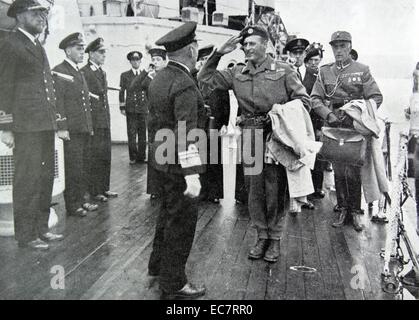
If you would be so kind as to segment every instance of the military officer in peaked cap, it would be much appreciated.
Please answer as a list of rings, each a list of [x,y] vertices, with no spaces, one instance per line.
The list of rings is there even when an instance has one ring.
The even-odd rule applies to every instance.
[[[128,144],[130,164],[143,163],[146,157],[146,140],[147,130],[146,123],[148,111],[147,98],[145,89],[141,87],[131,87],[133,80],[137,77],[141,79],[145,79],[148,73],[144,70],[140,70],[141,60],[143,56],[141,52],[137,51],[128,52],[127,58],[131,65],[131,69],[121,74],[120,79],[120,87],[119,100],[121,113],[126,116],[127,124],[127,128]]]
[[[118,197],[117,193],[110,191],[111,153],[110,112],[108,98],[108,86],[106,73],[102,68],[106,58],[106,47],[103,38],[97,38],[87,46],[85,52],[89,54],[89,58],[88,62],[81,70],[86,80],[88,86],[92,111],[92,119],[94,134],[91,138],[90,155],[90,174],[88,178],[89,182],[89,193],[98,201],[107,202],[109,198]]]
[[[236,96],[241,114],[241,128],[248,133],[243,135],[242,140],[243,150],[242,154],[256,155],[256,162],[248,165],[249,161],[244,161],[246,186],[248,191],[248,206],[251,220],[257,231],[257,239],[256,243],[249,252],[249,258],[254,259],[264,258],[267,262],[276,262],[280,254],[280,241],[282,234],[282,226],[285,214],[285,203],[287,180],[285,169],[282,165],[270,164],[264,164],[263,149],[256,145],[254,136],[261,132],[265,135],[270,131],[267,123],[268,113],[272,108],[274,104],[283,104],[291,100],[300,99],[306,108],[310,111],[310,99],[297,73],[290,65],[280,62],[275,62],[267,53],[269,35],[263,27],[257,26],[248,26],[237,36],[231,38],[211,55],[198,74],[198,81],[208,88],[207,93],[217,89],[224,90],[232,89]],[[239,42],[242,46],[247,62],[246,67],[238,66],[220,71],[216,69],[222,56],[235,50]]]
[[[305,39],[301,38],[295,38],[287,42],[286,46],[284,48],[284,53],[287,53],[294,63],[294,66],[296,70],[300,77],[301,81],[303,81],[305,77],[306,72],[306,68],[304,62],[305,54],[305,50],[309,45],[309,41]]]
[[[335,57],[335,62],[322,66],[319,72],[319,76],[315,84],[311,95],[314,112],[327,122],[327,124],[334,127],[353,128],[352,120],[346,117],[341,115],[339,108],[352,100],[361,99],[369,100],[373,99],[378,107],[382,104],[383,97],[377,84],[371,74],[368,66],[364,65],[353,60],[350,55],[352,47],[352,38],[350,33],[345,31],[337,31],[332,34],[330,43]],[[362,229],[358,214],[361,213],[361,177],[360,168],[348,165],[344,165],[339,163],[333,163],[333,167],[335,172],[335,182],[338,204],[341,209],[340,214],[337,220],[333,225],[335,227],[340,227],[344,225],[348,218],[352,218],[353,227],[357,231],[361,231]]]
[[[19,245],[42,250],[48,249],[47,241],[61,240],[63,236],[47,232],[54,178],[55,156],[55,131],[58,131],[58,136],[63,139],[68,139],[67,125],[63,111],[57,108],[52,76],[46,52],[36,37],[43,32],[46,25],[46,18],[48,9],[35,0],[16,0],[9,7],[7,15],[17,20],[16,32],[12,32],[0,43],[0,130],[3,130],[1,139],[8,147],[13,148],[14,166],[13,195],[13,202],[15,237]]]
[[[192,141],[184,141],[178,140],[178,133],[183,132],[187,134],[198,126],[198,110],[204,107],[203,99],[190,72],[197,62],[198,46],[195,34],[197,23],[187,22],[164,36],[157,41],[155,45],[164,46],[168,53],[169,61],[167,67],[157,73],[149,87],[150,116],[149,121],[150,132],[156,135],[150,145],[150,156],[149,160],[157,171],[162,188],[162,207],[158,218],[151,257],[149,263],[149,276],[159,276],[162,299],[195,298],[205,294],[205,287],[189,283],[185,271],[185,266],[192,246],[197,220],[197,208],[195,199],[199,196],[201,187],[199,177],[203,170],[198,148]],[[164,142],[155,138],[166,130],[174,133],[176,148],[176,154],[173,160],[166,161],[158,151]]]
[[[82,217],[86,216],[87,212],[97,210],[97,205],[86,202],[84,197],[88,190],[88,186],[89,164],[89,156],[90,140],[94,133],[93,129],[89,91],[86,81],[79,68],[79,64],[83,62],[84,56],[85,44],[82,33],[74,33],[69,35],[60,42],[59,48],[65,52],[66,57],[63,62],[58,65],[53,69],[54,73],[57,101],[57,105],[64,110],[69,132],[69,139],[64,142],[65,170],[65,189],[64,194],[66,209],[68,214]]]
[[[148,53],[151,57],[151,61],[154,68],[147,71],[147,77],[138,77],[134,78],[129,90],[144,91],[148,100],[148,89],[151,82],[154,78],[156,74],[166,67],[167,63],[167,51],[163,48],[154,47],[149,50]],[[160,186],[158,179],[158,174],[153,166],[152,166],[150,161],[148,161],[147,168],[147,192],[152,200],[157,199],[161,193]],[[155,133],[150,130],[154,129],[149,127],[148,130],[148,145],[152,144],[154,139]],[[150,158],[150,147],[148,150],[148,158]]]

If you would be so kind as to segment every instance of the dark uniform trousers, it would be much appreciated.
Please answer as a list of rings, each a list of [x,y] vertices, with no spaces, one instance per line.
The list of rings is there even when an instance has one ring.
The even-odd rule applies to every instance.
[[[152,253],[149,262],[149,275],[160,275],[160,285],[161,289],[167,292],[172,292],[180,290],[187,282],[187,278],[185,272],[185,268],[190,251],[193,243],[198,213],[196,201],[183,195],[186,185],[184,176],[162,172],[155,170],[156,178],[160,181],[162,197],[161,209],[157,221]]]
[[[147,114],[128,112],[126,114],[128,139],[129,155],[130,160],[135,161],[141,161],[145,160],[145,156],[147,145],[146,137],[147,133]]]
[[[340,207],[346,208],[350,210],[360,210],[361,202],[361,186],[361,168],[353,166],[346,165],[339,163],[333,163],[333,166],[335,174],[335,179],[337,202]]]
[[[67,213],[71,213],[82,207],[85,202],[84,196],[86,191],[88,190],[89,162],[89,155],[90,141],[91,137],[89,133],[70,133],[70,140],[64,142],[64,157],[65,165],[66,187],[64,194]]]
[[[94,135],[90,139],[90,150],[89,154],[90,160],[90,169],[89,193],[92,195],[104,194],[105,191],[109,191],[110,187],[111,158],[111,134],[110,129],[102,128],[94,128]]]
[[[37,239],[39,236],[48,232],[48,224],[54,179],[55,157],[55,133],[51,131],[25,133],[15,132],[14,165],[15,169],[14,173],[13,190],[13,202],[15,237],[18,242],[26,243]]]

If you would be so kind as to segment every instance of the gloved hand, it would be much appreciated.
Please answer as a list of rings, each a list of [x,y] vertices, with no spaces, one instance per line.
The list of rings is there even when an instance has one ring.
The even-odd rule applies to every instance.
[[[332,127],[335,127],[339,125],[341,121],[339,119],[335,114],[331,112],[327,117],[326,122],[327,120],[328,125]]]

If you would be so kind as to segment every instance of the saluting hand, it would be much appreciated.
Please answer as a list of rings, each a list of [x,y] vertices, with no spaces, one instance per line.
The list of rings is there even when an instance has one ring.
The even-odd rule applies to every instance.
[[[187,185],[187,187],[184,193],[184,195],[190,198],[195,198],[199,196],[201,188],[201,184],[199,179],[199,175],[197,174],[193,175],[185,176],[185,180]]]
[[[58,138],[59,138],[63,140],[64,141],[70,141],[70,135],[68,130],[60,130],[57,132]]]
[[[229,38],[219,49],[218,47],[217,52],[224,55],[234,51],[237,47],[237,46],[240,42],[242,38],[243,37],[239,35]]]
[[[1,136],[1,140],[6,146],[10,148],[14,148],[14,137],[13,132],[9,131],[3,131]]]

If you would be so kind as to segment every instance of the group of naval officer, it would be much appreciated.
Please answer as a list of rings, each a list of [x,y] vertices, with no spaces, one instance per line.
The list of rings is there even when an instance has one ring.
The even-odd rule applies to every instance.
[[[145,161],[144,115],[142,102],[147,100],[148,112],[148,165],[153,181],[151,194],[158,194],[161,203],[148,270],[149,276],[158,279],[163,298],[194,298],[205,295],[205,285],[189,283],[184,270],[192,246],[197,220],[197,202],[201,189],[201,176],[205,170],[198,146],[193,141],[177,142],[180,123],[186,124],[186,133],[198,128],[206,129],[209,109],[211,119],[224,123],[229,104],[205,107],[214,91],[225,92],[232,89],[239,104],[240,128],[252,134],[242,136],[242,147],[254,154],[257,149],[254,137],[260,129],[265,137],[271,130],[266,116],[273,106],[299,100],[303,108],[325,126],[346,127],[351,125],[338,111],[343,104],[353,99],[374,99],[378,107],[382,101],[382,95],[367,66],[354,61],[351,56],[352,38],[347,31],[334,32],[330,41],[336,61],[302,74],[298,66],[274,60],[267,52],[269,36],[266,30],[259,26],[248,26],[217,49],[212,48],[196,73],[199,50],[196,35],[196,23],[188,22],[173,30],[158,40],[155,44],[166,49],[154,54],[162,63],[152,71],[140,72],[136,60],[141,60],[141,52],[132,52],[128,56],[133,69],[121,75],[120,110],[126,115],[132,137],[129,149],[131,163]],[[2,44],[1,49],[7,59],[0,62],[1,92],[0,110],[4,111],[0,125],[3,130],[2,141],[14,149],[15,162],[14,199],[16,237],[20,244],[35,247],[45,246],[44,241],[59,240],[62,236],[49,233],[45,219],[48,216],[53,178],[53,154],[54,130],[65,141],[66,157],[76,160],[72,164],[78,171],[93,170],[109,173],[110,167],[110,141],[106,75],[101,68],[105,57],[103,39],[97,39],[84,50],[89,53],[89,63],[79,71],[78,64],[82,59],[83,43],[79,34],[70,35],[59,45],[66,53],[67,59],[51,72],[45,52],[35,37],[43,28],[45,21],[45,9],[34,0],[16,0],[10,8],[8,14],[18,20],[18,31]],[[279,259],[287,190],[287,175],[285,167],[279,163],[263,163],[262,172],[244,176],[249,214],[257,232],[256,244],[249,250],[249,258],[275,262]],[[340,214],[334,226],[339,228],[351,220],[356,231],[363,230],[358,219],[361,202],[360,168],[333,164],[336,174],[336,184]],[[87,181],[88,174],[77,175],[73,173],[73,178],[66,185],[66,199],[79,199],[86,191],[100,201],[116,195],[109,191],[109,176],[103,175]],[[158,131],[168,129],[175,133],[176,157],[174,163],[160,162],[156,152],[164,142],[155,138]],[[234,65],[224,70],[217,70],[220,58],[237,49],[238,45],[244,51],[246,63]],[[308,43],[300,39],[288,44],[287,51],[298,60],[299,51],[306,50]],[[322,57],[322,48],[315,44],[306,59],[306,65],[318,65]],[[81,208],[83,212],[96,209],[95,204],[74,201],[76,212]],[[320,186],[315,191],[317,197],[323,196]],[[75,185],[83,185],[85,190],[73,190]],[[337,81],[355,76],[355,81]],[[27,172],[35,173],[34,177],[27,177]]]
[[[85,47],[81,33],[71,34],[61,41],[58,47],[65,52],[65,60],[51,70],[45,50],[37,38],[45,29],[48,9],[35,0],[16,0],[9,7],[7,15],[16,19],[16,30],[0,42],[0,99],[2,142],[14,150],[13,204],[15,237],[20,247],[43,250],[49,249],[48,242],[63,240],[63,235],[49,232],[48,226],[55,170],[55,133],[64,141],[65,181],[65,204],[68,215],[85,216],[88,211],[98,210],[98,205],[90,202],[105,202],[118,195],[110,190],[111,145],[110,128],[110,117],[107,93],[108,87],[105,73],[102,69],[106,54],[103,39],[97,39]],[[85,52],[89,54],[89,63],[80,70],[79,65],[83,60]],[[90,200],[85,197],[90,194]]]

